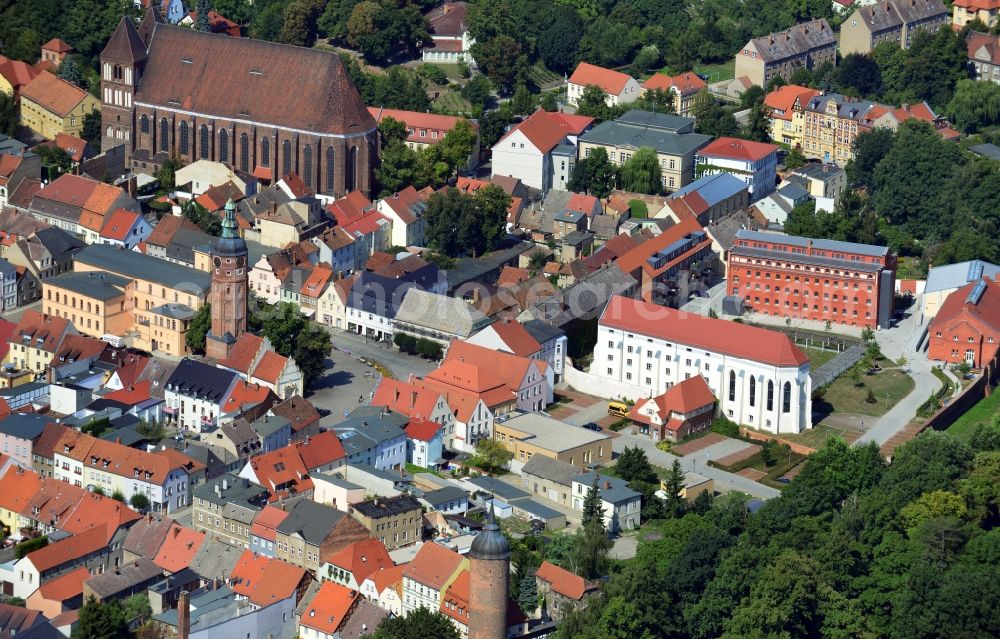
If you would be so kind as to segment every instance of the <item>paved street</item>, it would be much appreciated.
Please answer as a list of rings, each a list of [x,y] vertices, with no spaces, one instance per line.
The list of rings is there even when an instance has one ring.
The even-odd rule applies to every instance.
[[[623,431],[612,443],[614,452],[621,453],[627,447],[637,446],[644,450],[651,463],[668,468],[672,466],[674,461],[679,459],[683,470],[687,472],[695,472],[714,480],[716,492],[728,492],[739,491],[761,499],[775,498],[781,494],[779,490],[760,484],[744,477],[709,466],[707,460],[714,457],[719,457],[724,447],[736,445],[729,442],[717,444],[683,457],[679,457],[657,449],[653,441],[645,437],[634,435]],[[736,442],[744,445],[744,442]]]

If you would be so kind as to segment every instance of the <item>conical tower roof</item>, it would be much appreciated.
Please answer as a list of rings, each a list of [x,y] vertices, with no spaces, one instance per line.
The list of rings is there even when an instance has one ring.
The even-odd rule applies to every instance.
[[[157,24],[166,24],[166,21],[161,12],[150,6],[146,11],[144,16],[138,28],[138,33],[142,42],[145,44],[147,49]]]
[[[127,64],[138,62],[147,59],[147,49],[131,19],[127,16],[123,16],[115,30],[101,54],[101,58],[116,62]]]

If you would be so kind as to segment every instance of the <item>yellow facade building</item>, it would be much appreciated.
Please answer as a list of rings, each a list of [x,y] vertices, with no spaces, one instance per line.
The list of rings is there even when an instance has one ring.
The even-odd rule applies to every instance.
[[[21,89],[21,122],[31,130],[52,141],[60,133],[81,137],[85,115],[100,109],[100,101],[84,90],[48,72],[44,71]]]
[[[502,445],[513,454],[512,463],[522,465],[535,455],[541,455],[568,463],[587,470],[595,465],[608,465],[611,461],[611,439],[606,435],[571,425],[538,413],[525,413],[503,422],[494,422],[494,440]]]
[[[56,354],[66,335],[78,332],[69,320],[52,314],[45,314],[29,309],[22,316],[9,339],[9,349],[3,363],[12,365],[17,371],[30,371],[37,375],[45,371]]]
[[[81,334],[98,338],[104,334],[123,335],[132,329],[132,315],[127,290],[130,280],[116,275],[96,272],[71,272],[43,281],[42,303],[43,311],[47,314],[69,319]]]

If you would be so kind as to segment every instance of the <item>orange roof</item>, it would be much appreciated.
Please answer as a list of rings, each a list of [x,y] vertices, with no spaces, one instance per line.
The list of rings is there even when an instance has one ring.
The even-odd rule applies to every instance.
[[[197,473],[208,468],[205,464],[173,448],[162,448],[153,452],[154,454],[166,457],[172,464],[185,470],[188,474]]]
[[[765,96],[764,104],[771,109],[770,117],[791,121],[793,109],[797,102],[801,109],[814,97],[821,94],[820,91],[796,85],[785,85],[778,88]]]
[[[549,583],[554,591],[573,600],[580,600],[588,590],[596,590],[596,585],[573,573],[544,560],[536,572],[536,576]]]
[[[30,338],[31,345],[47,352],[54,353],[61,342],[70,325],[69,320],[52,315],[46,315],[34,310],[27,310],[22,316],[10,338],[10,343],[29,343],[23,341],[25,337]],[[42,340],[40,344],[37,340]]]
[[[497,282],[498,287],[512,286],[530,279],[530,274],[528,270],[507,265],[503,267]]]
[[[541,350],[541,346],[522,324],[516,320],[505,319],[494,323],[490,326],[504,343],[514,354],[523,357],[530,357],[536,354]]]
[[[420,549],[412,561],[407,565],[403,572],[404,577],[408,578],[434,590],[440,590],[460,567],[464,559],[461,555],[436,543],[425,543]]]
[[[359,585],[371,574],[391,567],[394,565],[384,544],[376,539],[366,539],[352,544],[342,549],[329,558],[330,563],[352,574]]]
[[[617,96],[623,91],[628,81],[632,79],[628,74],[601,67],[581,61],[569,79],[569,83],[582,86],[596,85],[606,93]]]
[[[12,412],[6,399],[0,397],[0,419],[4,419],[12,414]]]
[[[462,422],[468,422],[481,400],[488,407],[494,407],[514,400],[513,395],[501,384],[494,393],[483,395],[433,379],[418,379],[413,382],[422,387],[441,393],[455,417]]]
[[[454,340],[449,347],[445,362],[456,360],[475,363],[481,369],[487,370],[498,378],[513,392],[518,392],[529,369],[534,365],[543,376],[547,368],[547,363],[514,354],[498,351],[465,342]]]
[[[86,141],[82,139],[65,133],[58,132],[54,140],[54,144],[68,154],[73,161],[78,162],[82,162],[86,146]]]
[[[70,333],[66,336],[54,355],[51,366],[59,366],[61,362],[93,358],[98,358],[109,346],[107,342],[82,335]]]
[[[140,375],[151,360],[151,357],[141,356],[135,356],[135,359],[121,365],[116,372],[119,381],[124,388],[135,385],[138,380]]]
[[[164,482],[171,471],[180,467],[167,458],[112,442],[84,435],[77,446],[66,455],[83,463],[84,467],[99,468],[107,472],[124,477],[133,477],[137,472],[141,480],[159,484]]]
[[[39,573],[82,558],[99,551],[108,545],[107,527],[102,524],[90,529],[55,542],[32,552],[26,556]]]
[[[255,555],[252,551],[246,550],[234,566],[230,576],[232,590],[238,594],[248,597],[251,602],[261,607],[267,606],[294,596],[300,584],[307,575],[305,570],[280,560]]]
[[[674,88],[682,95],[698,92],[707,86],[704,80],[695,73],[689,71],[675,76],[669,76],[659,73],[655,74],[643,84],[643,88],[647,90],[667,90]]]
[[[147,245],[161,247],[165,247],[169,245],[178,231],[183,228],[192,231],[201,231],[199,227],[184,216],[172,215],[164,215],[153,228],[152,231],[145,241]]]
[[[37,104],[44,109],[60,117],[65,117],[88,96],[86,91],[46,71],[44,71],[21,89],[21,97]]]
[[[714,404],[716,399],[704,378],[699,375],[684,380],[668,388],[664,393],[649,400],[637,402],[631,409],[629,418],[644,422],[649,422],[648,416],[640,411],[648,401],[653,401],[656,406],[660,421],[667,422],[673,412],[687,414],[697,409]]]
[[[35,197],[77,207],[103,216],[110,212],[116,201],[124,192],[121,188],[84,177],[71,174],[63,174],[38,192]],[[94,230],[99,232],[102,226],[98,224]]]
[[[104,224],[101,233],[102,237],[120,241],[124,241],[129,233],[136,223],[140,214],[121,208],[119,208],[105,218]]]
[[[72,51],[75,49],[65,42],[58,38],[53,38],[41,46],[42,50],[51,51],[59,53],[67,53]]]
[[[566,210],[581,212],[585,214],[589,217],[601,212],[600,200],[592,195],[573,193],[565,206]]]
[[[15,513],[21,513],[26,512],[26,508],[34,496],[39,492],[41,485],[41,478],[37,473],[17,467],[9,467],[0,480],[0,508]]]
[[[513,127],[500,139],[500,143],[519,130],[541,153],[548,153],[566,137],[572,135],[579,135],[592,124],[593,118],[577,115],[571,115],[558,112],[549,112],[539,109],[519,124]]]
[[[776,366],[800,366],[808,363],[808,358],[794,343],[790,337],[780,332],[714,318],[710,318],[615,295],[610,301],[600,319],[601,325],[660,338],[673,343],[682,344]]]
[[[616,263],[624,273],[630,274],[637,269],[641,268],[651,274],[655,274],[670,267],[673,261],[667,263],[659,269],[655,269],[647,262],[650,257],[691,232],[703,230],[701,225],[694,216],[681,219],[678,223],[664,231],[659,235],[644,242],[620,256]],[[712,242],[706,235],[705,242]]]
[[[12,60],[4,56],[0,56],[0,76],[3,76],[12,87],[16,93],[20,92],[24,86],[28,84],[36,78],[41,71],[40,69],[20,60]]]
[[[325,581],[300,617],[300,624],[324,634],[333,635],[346,620],[358,597],[359,593],[331,581]]]
[[[169,530],[153,561],[158,566],[169,572],[178,572],[189,565],[207,536],[202,532],[198,532],[175,523]]]
[[[244,332],[237,340],[232,349],[228,357],[218,362],[220,366],[231,369],[247,375],[263,345],[263,338],[248,332]]]
[[[104,496],[84,491],[72,511],[67,517],[60,519],[59,526],[65,531],[76,534],[90,529],[100,522],[106,524],[101,528],[106,528],[108,543],[120,527],[141,518],[140,514],[109,496]],[[55,490],[66,491],[65,483],[51,478],[45,478],[42,482],[53,481],[63,484]]]
[[[82,595],[84,582],[92,576],[86,567],[82,566],[46,582],[39,587],[39,593],[45,600],[63,602],[77,596]]]
[[[698,156],[716,157],[754,162],[761,160],[770,155],[776,153],[778,149],[777,145],[729,137],[721,137],[711,142],[697,152]]]
[[[346,454],[342,444],[335,431],[330,430],[308,438],[308,441],[300,441],[295,444],[302,461],[307,469],[318,468],[344,458]]]
[[[426,144],[435,144],[443,139],[444,135],[455,127],[463,118],[451,116],[378,107],[368,107],[368,111],[379,124],[384,118],[389,117],[406,124],[408,132],[407,141]],[[478,130],[478,125],[472,122],[468,122],[474,130]],[[431,131],[439,132],[438,136],[431,136]]]
[[[1000,9],[1000,0],[954,0],[953,5],[964,8],[967,10],[976,11],[980,10],[989,11],[995,11]]]
[[[377,388],[371,402],[372,406],[383,406],[407,416],[412,419],[422,418],[426,419],[433,415],[440,393],[425,389],[404,381],[387,378],[383,378]]]
[[[105,395],[103,399],[107,399],[131,406],[150,399],[151,397],[151,380],[146,380],[112,392]]]
[[[345,225],[361,217],[367,211],[371,211],[373,204],[361,191],[352,191],[344,197],[330,204],[326,207],[326,211],[331,214],[339,225]]]
[[[441,429],[441,424],[427,420],[413,420],[405,428],[406,434],[408,439],[428,442],[434,439]]]
[[[331,267],[325,263],[317,266],[313,269],[309,276],[301,286],[301,295],[307,297],[315,299],[321,296],[326,288],[327,284],[333,275],[333,271]]]
[[[444,393],[451,406],[452,398],[448,391],[457,391],[475,396],[485,402],[488,407],[494,407],[511,401],[515,398],[514,391],[504,384],[502,380],[475,364],[454,359],[445,361],[435,370],[424,377],[425,387],[429,385],[433,388],[448,388]]]
[[[252,378],[259,379],[271,384],[276,384],[281,374],[285,369],[288,364],[289,359],[273,351],[267,351],[259,361],[251,374]]]
[[[393,194],[382,199],[383,205],[391,209],[406,225],[414,222],[418,219],[415,213],[418,204],[427,200],[431,192],[426,189],[418,191],[411,185]],[[458,178],[460,181],[465,178]]]
[[[392,588],[398,591],[400,587],[403,573],[408,564],[402,564],[397,566],[387,567],[382,569],[370,576],[375,586],[376,590],[380,595],[386,588]]]
[[[948,295],[931,322],[929,330],[951,323],[958,318],[970,316],[980,321],[995,332],[1000,332],[1000,283],[985,276],[980,280],[972,281]],[[971,302],[970,294],[980,286],[980,282],[985,282],[985,288],[975,303]]]
[[[470,606],[469,592],[470,588],[470,570],[464,568],[450,585],[444,594],[439,609],[442,614],[465,626],[469,624]],[[514,602],[508,596],[506,622],[507,628],[524,622],[526,618]]]
[[[308,470],[299,452],[298,447],[283,447],[251,459],[250,464],[259,484],[269,490],[271,496],[270,501],[274,501],[287,491],[290,495],[305,492],[314,488],[313,482],[308,475]]]
[[[273,392],[269,387],[259,384],[242,381],[238,381],[220,409],[223,414],[234,413],[240,413],[247,407],[260,404],[265,401]]]
[[[288,512],[279,508],[270,505],[266,505],[257,514],[254,518],[251,527],[251,534],[266,540],[274,541],[276,538],[276,528],[289,516]]]

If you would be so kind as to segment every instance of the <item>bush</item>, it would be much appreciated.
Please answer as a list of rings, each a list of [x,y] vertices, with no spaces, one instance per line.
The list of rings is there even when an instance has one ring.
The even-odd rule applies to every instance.
[[[442,346],[438,343],[432,340],[421,338],[416,341],[416,352],[422,357],[427,359],[436,360],[442,359],[443,351]]]
[[[645,201],[637,199],[629,200],[629,206],[631,217],[638,219],[645,219],[648,215],[648,208]]]
[[[873,391],[870,387],[867,392],[865,403],[872,404],[876,403],[877,399]]]
[[[41,536],[36,538],[25,541],[15,546],[15,558],[20,559],[32,552],[48,545],[48,540],[47,536]]]
[[[720,417],[713,422],[710,428],[711,431],[732,438],[740,438],[739,426],[738,424],[724,417]]]
[[[434,83],[440,85],[444,85],[448,83],[447,73],[439,66],[431,64],[423,64],[419,67],[418,72],[421,76]]]
[[[149,499],[144,495],[139,493],[135,493],[131,498],[129,504],[135,509],[140,511],[144,511],[148,509],[150,505]]]
[[[393,340],[396,346],[403,352],[409,354],[414,354],[418,351],[416,349],[417,339],[410,335],[403,333],[395,333]]]

